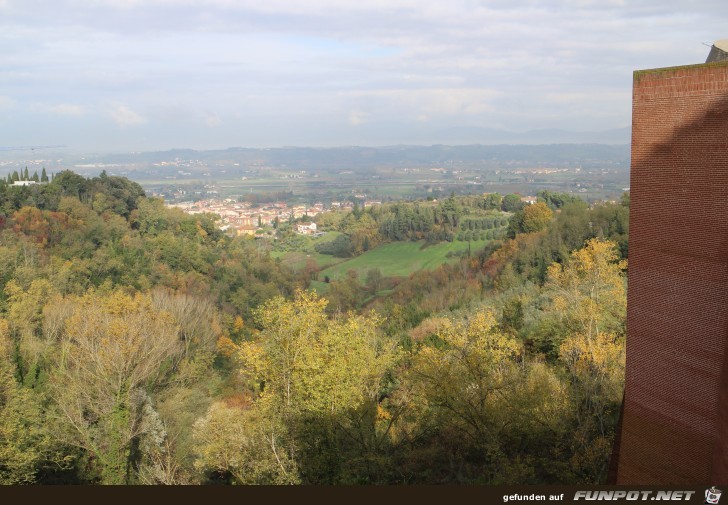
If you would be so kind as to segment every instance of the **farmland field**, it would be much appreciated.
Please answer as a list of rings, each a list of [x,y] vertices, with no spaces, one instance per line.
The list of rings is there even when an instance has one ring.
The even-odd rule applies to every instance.
[[[308,259],[313,259],[319,268],[325,268],[343,261],[345,259],[314,252],[309,253],[296,251],[292,252],[274,251],[270,253],[273,258],[281,258],[281,263],[295,271],[305,268]]]
[[[378,268],[384,277],[402,277],[423,269],[433,269],[444,263],[457,260],[455,256],[448,257],[448,253],[468,250],[468,242],[457,241],[440,243],[423,248],[424,241],[416,242],[397,242],[385,244],[354,258],[336,264],[321,271],[318,279],[323,279],[326,275],[332,280],[343,278],[348,270],[354,269],[362,280],[369,269]],[[483,247],[487,241],[471,241],[470,246],[473,252]]]
[[[325,268],[337,263],[344,261],[344,258],[340,258],[316,252],[314,248],[316,244],[331,241],[342,233],[335,231],[328,231],[323,236],[314,238],[309,236],[297,235],[294,237],[295,243],[292,247],[290,243],[283,248],[289,250],[275,250],[270,253],[273,258],[279,258],[284,265],[295,271],[305,268],[307,261],[310,259],[314,260],[319,268]]]

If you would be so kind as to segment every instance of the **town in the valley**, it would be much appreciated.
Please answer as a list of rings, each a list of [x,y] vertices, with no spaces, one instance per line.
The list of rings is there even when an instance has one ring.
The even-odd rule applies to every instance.
[[[320,233],[315,223],[307,219],[327,211],[348,211],[353,209],[355,204],[351,201],[334,201],[326,208],[322,202],[317,202],[310,206],[302,205],[289,205],[284,201],[269,202],[256,206],[248,202],[241,202],[228,198],[226,199],[208,199],[192,202],[170,203],[166,206],[179,208],[189,214],[211,213],[220,216],[220,228],[228,234],[237,236],[246,235],[264,237],[262,230],[266,227],[271,227],[277,228],[280,223],[294,223],[297,219],[294,230],[299,234],[316,236]],[[366,199],[366,195],[355,195],[361,198],[363,208],[381,204],[381,201],[371,200]]]

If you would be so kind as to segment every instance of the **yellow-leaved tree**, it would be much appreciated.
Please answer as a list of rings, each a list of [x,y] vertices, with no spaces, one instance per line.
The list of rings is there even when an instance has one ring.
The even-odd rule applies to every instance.
[[[552,299],[552,312],[561,315],[562,322],[570,333],[579,333],[593,339],[600,333],[622,333],[626,316],[626,295],[624,271],[628,265],[625,260],[620,261],[617,246],[614,242],[597,239],[592,239],[587,242],[585,247],[572,253],[569,261],[565,267],[555,262],[549,267],[547,281],[545,286],[546,292]]]
[[[44,337],[42,329],[43,315],[43,308],[55,291],[54,287],[47,279],[34,279],[25,290],[14,280],[9,281],[5,288],[8,308],[7,315],[10,332],[17,343],[17,354],[15,358],[18,364],[17,373],[24,384],[32,386],[36,384],[47,360],[52,352],[52,341]]]
[[[624,386],[625,357],[624,324],[626,316],[626,280],[623,273],[628,263],[619,260],[617,245],[609,241],[592,239],[581,249],[572,253],[570,260],[565,266],[554,264],[549,268],[546,291],[552,300],[551,311],[563,324],[564,336],[558,348],[558,356],[570,374],[572,411],[573,415],[572,468],[578,481],[602,483],[606,477]]]
[[[549,438],[558,436],[566,401],[566,388],[550,368],[538,360],[528,360],[522,351],[520,343],[512,336],[501,331],[492,312],[486,309],[474,314],[466,320],[440,323],[435,340],[420,349],[413,357],[402,391],[409,391],[411,408],[409,416],[417,416],[420,430],[436,434],[438,452],[446,454],[451,461],[459,460],[461,465],[474,474],[467,477],[485,483],[523,482],[532,477],[533,469],[519,463],[523,451],[537,452],[533,444],[548,445]],[[468,447],[466,455],[460,449]]]
[[[264,304],[255,314],[261,330],[255,340],[241,343],[237,352],[242,374],[256,395],[252,406],[238,408],[238,416],[232,416],[230,407],[216,405],[196,427],[196,438],[198,442],[198,467],[232,474],[237,482],[280,482],[316,481],[345,454],[338,445],[339,437],[349,437],[366,450],[378,440],[376,427],[378,398],[384,376],[393,366],[396,355],[391,345],[385,345],[378,333],[379,318],[375,315],[328,318],[325,310],[327,301],[312,292],[298,291],[292,301],[277,296]],[[231,459],[215,448],[224,446],[227,438],[242,450],[239,457]],[[215,436],[208,428],[220,425],[219,418],[231,418],[238,428],[219,430]]]
[[[154,437],[163,437],[158,417],[151,404],[148,392],[157,385],[184,349],[178,335],[178,327],[172,315],[157,309],[149,296],[140,294],[133,296],[115,290],[106,296],[91,292],[73,300],[72,311],[65,321],[60,343],[59,361],[51,379],[54,401],[58,411],[59,423],[58,433],[66,443],[82,448],[90,454],[98,469],[102,483],[117,484],[133,482],[133,448],[144,434]]]

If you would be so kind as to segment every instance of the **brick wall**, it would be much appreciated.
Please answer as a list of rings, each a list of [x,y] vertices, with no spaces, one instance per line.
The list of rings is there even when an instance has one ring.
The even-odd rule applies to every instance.
[[[617,484],[728,484],[728,62],[634,72],[628,303],[627,369],[622,428],[618,451]]]

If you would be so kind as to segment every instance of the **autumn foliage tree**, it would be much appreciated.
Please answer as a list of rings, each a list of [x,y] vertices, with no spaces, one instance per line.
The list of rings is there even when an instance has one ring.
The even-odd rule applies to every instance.
[[[573,252],[566,267],[555,262],[548,268],[548,278],[545,288],[552,301],[553,314],[560,315],[564,324],[571,333],[579,333],[593,340],[599,333],[609,333],[622,334],[626,315],[626,294],[624,272],[628,262],[619,259],[619,254],[616,243],[604,240],[592,239],[587,242],[585,247]]]
[[[541,231],[546,227],[553,217],[553,213],[546,203],[539,202],[534,204],[528,205],[517,211],[511,218],[508,231],[508,235],[511,239],[518,233],[529,233]]]
[[[558,321],[562,332],[555,340],[560,361],[565,365],[571,379],[571,389],[569,397],[573,407],[574,436],[572,442],[572,466],[580,481],[601,482],[605,478],[624,386],[625,357],[624,322],[626,315],[626,290],[624,272],[628,263],[620,258],[615,242],[593,239],[588,241],[585,247],[572,253],[570,260],[566,265],[552,264],[545,289],[551,299],[550,316]]]
[[[365,317],[352,315],[330,319],[325,312],[327,301],[310,292],[299,291],[291,302],[277,296],[257,310],[257,320],[262,329],[255,340],[240,344],[238,352],[242,373],[255,394],[252,406],[237,415],[249,421],[249,442],[242,454],[262,453],[262,461],[275,461],[275,482],[305,480],[309,482],[325,481],[327,472],[340,463],[341,452],[322,451],[322,447],[336,448],[345,433],[374,436],[378,398],[384,376],[392,366],[396,357],[391,345],[384,342],[377,332],[379,321],[375,315]],[[239,480],[252,462],[246,459],[228,460],[213,445],[223,443],[220,439],[200,433],[199,465],[219,470],[227,470]],[[229,415],[229,409],[219,406],[209,411],[206,424],[212,426],[217,416]],[[219,437],[242,437],[234,431],[222,430]],[[241,444],[233,438],[231,444]]]
[[[149,392],[164,378],[169,361],[183,351],[175,322],[170,313],[157,311],[148,295],[131,296],[118,291],[106,296],[91,293],[77,299],[73,312],[66,321],[61,343],[58,367],[53,376],[52,387],[64,440],[83,449],[93,456],[103,483],[116,484],[133,482],[134,447],[146,432],[151,416]]]
[[[441,321],[436,328],[436,337],[413,356],[411,367],[406,375],[406,388],[412,392],[414,409],[411,414],[422,420],[420,429],[431,430],[438,435],[431,441],[439,448],[440,457],[458,460],[468,478],[483,483],[523,482],[536,476],[515,463],[523,454],[523,440],[530,440],[528,452],[538,453],[538,446],[548,451],[548,444],[541,446],[543,440],[553,440],[561,430],[559,424],[566,405],[565,387],[556,375],[539,360],[529,360],[524,356],[522,346],[513,336],[501,332],[491,311],[483,310],[464,321]]]

